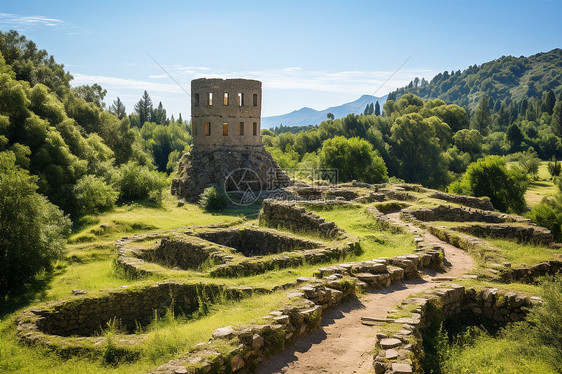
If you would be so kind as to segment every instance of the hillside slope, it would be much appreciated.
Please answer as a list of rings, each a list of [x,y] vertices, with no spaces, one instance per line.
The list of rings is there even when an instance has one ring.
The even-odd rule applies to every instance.
[[[389,99],[395,100],[406,93],[412,93],[424,99],[441,99],[448,103],[460,105],[470,109],[474,108],[482,94],[486,94],[494,100],[518,100],[536,98],[540,98],[544,91],[553,90],[557,97],[562,91],[562,49],[558,48],[545,53],[540,53],[527,57],[502,56],[498,59],[479,65],[470,66],[463,71],[438,73],[430,82],[421,81],[417,86],[414,82],[389,94]]]

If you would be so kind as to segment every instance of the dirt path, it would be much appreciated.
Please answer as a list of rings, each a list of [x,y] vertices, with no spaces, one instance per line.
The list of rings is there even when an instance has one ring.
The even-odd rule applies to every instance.
[[[392,309],[410,294],[423,291],[436,285],[431,279],[431,274],[419,279],[411,280],[396,284],[382,290],[368,292],[365,296],[335,308],[324,314],[321,328],[315,332],[304,337],[292,346],[272,358],[257,370],[259,374],[279,373],[329,373],[334,374],[374,372],[372,368],[372,356],[369,352],[373,349],[376,341],[376,327],[361,325],[361,316],[380,317],[386,317],[388,311]],[[441,240],[424,231],[424,236],[429,242],[437,244],[444,248],[446,263],[446,271],[438,276],[455,277],[464,274],[472,268],[473,260],[467,253]],[[398,213],[387,215],[391,220],[403,226],[415,227],[400,220]]]

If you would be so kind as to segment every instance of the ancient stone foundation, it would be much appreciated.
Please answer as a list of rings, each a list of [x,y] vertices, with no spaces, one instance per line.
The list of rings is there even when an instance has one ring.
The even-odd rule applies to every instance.
[[[467,320],[499,326],[522,320],[533,305],[541,302],[540,298],[526,296],[520,293],[500,291],[496,288],[478,289],[466,289],[462,286],[451,284],[450,286],[427,291],[422,294],[403,301],[399,309],[406,310],[413,310],[409,316],[397,318],[393,313],[389,314],[387,323],[381,330],[398,331],[392,334],[377,333],[377,344],[378,352],[374,358],[373,364],[376,374],[389,374],[423,372],[419,364],[423,354],[422,342],[424,335],[432,333],[440,324],[449,318]],[[397,310],[395,314],[405,313]],[[397,325],[402,329],[392,328]]]
[[[244,178],[239,171],[232,175],[233,179],[246,178],[253,193],[257,196],[261,191],[272,190],[285,187],[290,184],[290,179],[280,168],[277,163],[262,145],[242,147],[232,146],[223,146],[217,149],[201,149],[194,147],[187,153],[183,155],[180,161],[178,171],[178,177],[173,179],[171,188],[172,194],[189,202],[197,202],[204,189],[211,186],[223,188],[232,172],[241,169],[248,169],[255,173],[248,173]],[[229,191],[233,190],[231,186],[227,185]],[[243,194],[245,190],[239,192]]]

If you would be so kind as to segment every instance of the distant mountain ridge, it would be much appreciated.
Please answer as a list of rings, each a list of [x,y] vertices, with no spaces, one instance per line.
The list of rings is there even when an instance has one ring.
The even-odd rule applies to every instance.
[[[382,111],[382,106],[387,99],[387,95],[380,97],[369,95],[362,95],[359,99],[337,106],[330,107],[323,110],[315,110],[311,108],[305,107],[286,114],[274,116],[263,117],[261,121],[262,128],[271,128],[282,125],[287,126],[299,126],[316,125],[327,119],[327,114],[332,113],[335,118],[339,118],[344,117],[351,113],[362,113],[368,104],[379,102]]]

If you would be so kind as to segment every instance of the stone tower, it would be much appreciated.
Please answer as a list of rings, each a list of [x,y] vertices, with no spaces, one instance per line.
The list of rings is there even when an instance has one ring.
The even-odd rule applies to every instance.
[[[204,188],[211,186],[222,187],[226,185],[226,189],[240,188],[241,183],[236,182],[234,187],[227,180],[249,176],[259,180],[259,188],[255,182],[249,187],[253,189],[269,190],[287,186],[289,182],[288,176],[281,170],[276,162],[263,146],[260,132],[261,112],[261,82],[256,80],[238,79],[210,79],[202,78],[191,81],[191,103],[193,144],[189,152],[183,155],[179,162],[178,175],[172,182],[172,194],[191,202],[197,201]],[[240,170],[249,172],[240,174]]]

